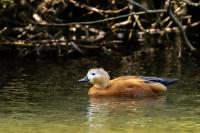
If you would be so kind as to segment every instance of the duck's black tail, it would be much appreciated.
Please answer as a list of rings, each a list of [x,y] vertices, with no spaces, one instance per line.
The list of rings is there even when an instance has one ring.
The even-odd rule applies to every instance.
[[[165,81],[163,84],[167,86],[173,84],[177,82],[179,80],[176,78],[172,78],[174,79],[164,79]]]
[[[143,80],[144,79],[145,82],[157,82],[162,84],[166,86],[176,83],[178,80],[177,78],[160,78],[154,77],[140,76]]]

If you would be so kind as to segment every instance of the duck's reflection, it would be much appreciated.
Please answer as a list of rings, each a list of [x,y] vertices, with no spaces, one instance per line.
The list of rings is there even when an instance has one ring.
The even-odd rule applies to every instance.
[[[150,118],[157,114],[158,116],[158,112],[155,111],[160,108],[164,108],[165,104],[166,98],[165,96],[158,96],[160,97],[155,97],[139,99],[116,97],[107,97],[101,98],[103,97],[97,98],[90,98],[90,104],[88,108],[88,112],[87,114],[89,127],[89,131],[92,132],[98,132],[100,128],[102,132],[103,131],[107,131],[106,132],[110,130],[111,132],[117,130],[117,131],[121,129],[130,131],[129,130],[133,129],[134,124],[141,125],[145,119],[146,118]]]

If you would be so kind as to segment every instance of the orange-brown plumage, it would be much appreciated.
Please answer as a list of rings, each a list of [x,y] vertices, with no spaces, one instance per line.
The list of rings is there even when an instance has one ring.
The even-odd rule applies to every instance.
[[[110,80],[110,78],[106,71],[105,71],[102,69],[90,69],[88,73],[86,78],[79,80],[81,81],[85,81],[87,78],[87,81],[89,81],[93,84],[94,84],[90,89],[88,93],[91,96],[126,96],[139,97],[152,96],[160,94],[166,91],[167,91],[167,87],[161,83],[157,82],[148,82],[144,79],[142,77],[136,76],[124,76],[116,78],[117,79]]]

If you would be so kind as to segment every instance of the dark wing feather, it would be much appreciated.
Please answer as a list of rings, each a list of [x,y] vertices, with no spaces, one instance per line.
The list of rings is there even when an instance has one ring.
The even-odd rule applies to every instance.
[[[175,83],[179,80],[175,78],[164,78],[152,77],[144,76],[140,76],[140,79],[141,77],[144,81],[144,82],[148,83],[157,82],[162,84],[166,86],[167,86]]]

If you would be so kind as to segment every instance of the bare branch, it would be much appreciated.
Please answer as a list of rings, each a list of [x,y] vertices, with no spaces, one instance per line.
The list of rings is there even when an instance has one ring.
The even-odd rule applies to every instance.
[[[172,19],[177,25],[179,27],[184,39],[186,44],[189,48],[191,51],[195,51],[197,49],[195,48],[194,48],[188,39],[184,28],[183,27],[181,23],[173,13],[171,7],[171,3],[168,8],[168,11],[169,15]]]
[[[132,0],[126,0],[129,2],[134,5],[139,7],[145,11],[147,13],[164,13],[168,11],[164,9],[159,9],[153,10],[147,9],[137,2],[136,2]]]
[[[200,7],[200,0],[199,3],[196,3],[189,0],[182,0],[189,5],[197,7]]]
[[[87,5],[83,3],[78,2],[74,0],[69,0],[69,2],[73,3],[75,6],[87,9],[94,12],[98,13],[102,15],[102,13],[112,14],[116,14],[121,12],[129,8],[127,7],[129,6],[125,6],[124,8],[117,10],[104,10],[98,9],[94,7]]]

